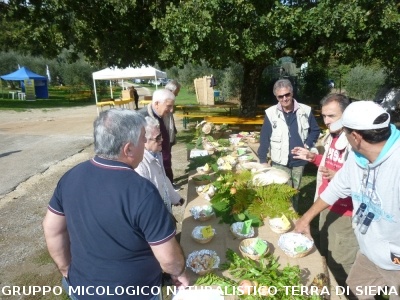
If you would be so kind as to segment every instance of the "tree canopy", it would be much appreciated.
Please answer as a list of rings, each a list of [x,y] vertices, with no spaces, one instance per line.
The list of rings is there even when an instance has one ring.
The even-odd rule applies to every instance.
[[[244,72],[244,84],[241,91],[242,114],[249,115],[255,113],[258,88],[263,70],[283,56],[291,56],[298,66],[304,62],[324,64],[332,57],[345,63],[366,62],[377,58],[395,75],[399,64],[400,41],[400,5],[397,0],[302,0],[292,1],[254,0],[187,0],[181,1],[141,0],[34,0],[27,2],[23,0],[10,0],[1,20],[14,20],[16,27],[25,38],[16,44],[22,49],[46,55],[55,55],[63,48],[69,48],[77,52],[82,52],[92,62],[99,65],[117,65],[121,66],[158,63],[161,67],[180,66],[188,62],[199,63],[202,58],[215,67],[224,68],[232,61],[242,64]]]

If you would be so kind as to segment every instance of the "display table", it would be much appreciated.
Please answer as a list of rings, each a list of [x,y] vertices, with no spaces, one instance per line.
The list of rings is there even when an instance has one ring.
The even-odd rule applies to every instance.
[[[209,201],[198,195],[194,183],[190,178],[195,173],[191,173],[188,183],[187,200],[187,205],[185,209],[180,242],[186,257],[192,252],[198,250],[207,249],[216,251],[223,264],[226,261],[225,256],[226,251],[229,247],[240,255],[239,246],[240,240],[234,237],[230,231],[230,226],[227,224],[220,224],[219,219],[214,216],[210,220],[202,222],[194,219],[190,213],[190,209],[195,206],[210,205]],[[300,258],[292,258],[287,256],[278,246],[278,240],[280,235],[272,231],[269,226],[266,220],[264,225],[255,229],[255,237],[268,241],[271,253],[278,257],[281,268],[289,264],[293,266],[297,265],[301,268],[302,272],[301,276],[303,285],[309,286],[317,274],[328,273],[324,258],[319,253],[315,246],[307,256]],[[202,226],[210,225],[215,229],[216,234],[210,243],[202,244],[198,243],[192,239],[191,234],[194,228],[201,225]],[[337,284],[332,275],[329,273],[331,293],[330,299],[346,299],[342,296],[337,296],[335,292]],[[189,269],[187,272],[190,278],[190,284],[193,285],[199,276]],[[229,277],[228,271],[214,270],[217,275],[223,275]],[[254,144],[251,147],[253,151],[259,147]],[[233,299],[231,295],[225,299]]]

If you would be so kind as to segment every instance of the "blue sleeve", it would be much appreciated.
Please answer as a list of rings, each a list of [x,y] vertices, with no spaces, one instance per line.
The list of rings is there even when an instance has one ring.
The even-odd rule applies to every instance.
[[[271,122],[270,121],[266,115],[261,129],[260,136],[260,145],[258,150],[258,154],[259,162],[263,163],[267,162],[267,153],[270,146],[270,140],[272,132]]]
[[[305,142],[305,143],[309,148],[313,147],[316,141],[317,141],[320,134],[320,128],[312,112],[311,111],[308,120],[310,126],[309,129],[309,134]]]
[[[154,186],[154,191],[149,194],[139,207],[139,210],[137,214],[138,218],[138,224],[140,228],[144,235],[146,241],[151,245],[156,245],[161,244],[167,241],[175,236],[176,232],[175,225],[171,215],[158,192]]]
[[[52,197],[48,205],[48,209],[55,214],[64,216],[64,210],[62,202],[62,196],[61,185],[62,187],[61,181],[62,181],[64,177],[62,177],[57,184],[56,189],[55,189]]]

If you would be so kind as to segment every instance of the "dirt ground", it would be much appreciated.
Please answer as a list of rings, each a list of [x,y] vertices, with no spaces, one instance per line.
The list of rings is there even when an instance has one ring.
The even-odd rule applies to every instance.
[[[94,106],[80,108],[45,110],[34,110],[26,112],[0,112],[0,144],[7,143],[11,137],[19,143],[25,141],[28,134],[32,140],[37,136],[37,141],[30,144],[29,150],[18,153],[17,162],[6,162],[4,152],[0,147],[0,157],[1,173],[10,176],[1,178],[1,185],[10,177],[17,176],[12,173],[20,173],[18,169],[19,163],[29,153],[39,153],[45,159],[38,168],[38,172],[34,172],[5,194],[0,194],[0,299],[61,299],[56,297],[10,297],[2,294],[1,288],[5,286],[18,286],[59,284],[60,277],[52,262],[47,255],[41,223],[46,212],[47,204],[60,177],[73,166],[93,156],[92,122],[96,116],[96,110]],[[173,165],[175,176],[182,187],[180,194],[186,199],[187,180],[184,172],[187,165],[186,156],[186,145],[178,144],[173,147]],[[63,147],[48,148],[48,139],[58,142],[66,141],[72,145],[76,140],[80,140],[71,151],[64,151]],[[174,213],[181,226],[183,208],[179,207]],[[61,151],[60,155],[54,156],[54,151]],[[177,121],[178,131],[182,122]],[[30,166],[24,168],[31,170]],[[34,161],[34,157],[29,160]]]

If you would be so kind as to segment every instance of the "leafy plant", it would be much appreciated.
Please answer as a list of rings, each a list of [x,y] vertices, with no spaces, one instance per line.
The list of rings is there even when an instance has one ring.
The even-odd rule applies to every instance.
[[[269,217],[279,217],[283,214],[290,218],[297,218],[298,216],[296,212],[292,208],[290,198],[299,192],[288,185],[282,184],[271,184],[269,185],[255,188],[256,197],[252,203],[248,208],[249,212],[262,218]]]
[[[187,170],[196,170],[197,166],[198,167],[204,166],[206,163],[208,164],[213,168],[217,166],[216,162],[220,155],[218,154],[212,154],[214,155],[200,156],[191,158],[187,168],[189,169]]]
[[[272,286],[276,287],[277,293],[274,295],[269,295],[268,298],[273,299],[293,299],[293,295],[286,293],[286,286],[301,286],[301,271],[298,265],[292,266],[288,265],[281,269],[277,257],[271,254],[261,257],[259,261],[254,261],[248,258],[242,258],[230,248],[226,252],[226,263],[221,265],[221,270],[228,270],[233,279],[213,274],[208,274],[199,278],[194,285],[208,285],[206,286],[216,285],[222,288],[226,288],[228,293],[232,293],[234,286],[238,285],[238,282],[242,280],[251,280],[253,284],[259,287],[267,287]],[[242,299],[265,299],[265,297],[257,293],[253,293],[248,296],[243,295],[239,297]],[[321,299],[315,295],[310,296],[304,295],[299,295],[294,299]]]
[[[240,221],[252,220],[252,225],[257,227],[263,225],[263,219],[268,216],[271,217],[280,216],[283,214],[290,218],[296,218],[299,216],[291,208],[290,198],[298,192],[289,186],[284,184],[273,184],[262,187],[257,187],[252,184],[252,173],[246,170],[239,173],[235,173],[221,174],[213,184],[216,188],[216,194],[210,201],[213,207],[217,217],[221,218],[220,222],[230,224]]]

